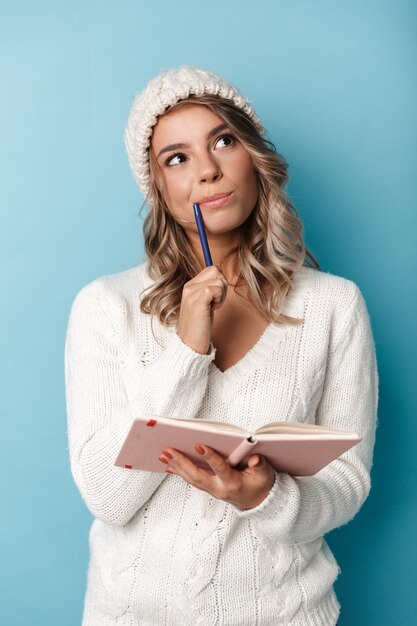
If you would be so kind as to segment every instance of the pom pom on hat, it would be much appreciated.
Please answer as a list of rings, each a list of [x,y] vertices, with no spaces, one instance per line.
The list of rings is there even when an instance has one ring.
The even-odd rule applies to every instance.
[[[264,131],[260,120],[251,106],[247,98],[240,94],[236,87],[215,73],[190,66],[183,66],[165,71],[151,80],[143,91],[135,97],[129,116],[125,132],[125,142],[130,166],[137,185],[145,198],[149,190],[150,176],[148,150],[153,127],[157,123],[157,119],[169,108],[181,100],[185,100],[194,95],[199,96],[204,94],[217,95],[233,102],[235,106],[241,109],[250,117],[262,135]]]

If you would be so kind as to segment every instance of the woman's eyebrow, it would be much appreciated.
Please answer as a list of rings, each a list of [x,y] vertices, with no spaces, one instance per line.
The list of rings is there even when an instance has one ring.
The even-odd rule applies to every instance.
[[[183,143],[177,143],[171,144],[166,146],[160,150],[157,156],[157,160],[161,154],[172,151],[180,149],[185,149],[190,147],[189,144]],[[207,140],[211,138],[218,133],[228,128],[228,124],[223,123],[210,130],[207,136]]]

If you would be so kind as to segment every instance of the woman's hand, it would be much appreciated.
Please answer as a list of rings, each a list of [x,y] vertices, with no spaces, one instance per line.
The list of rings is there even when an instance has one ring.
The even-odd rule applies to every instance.
[[[186,283],[183,288],[180,310],[177,327],[177,333],[181,340],[195,351],[201,354],[207,354],[210,345],[211,335],[211,328],[214,310],[222,306],[226,297],[228,285],[227,279],[217,266],[211,266],[204,269],[194,278]]]
[[[268,495],[275,481],[275,470],[262,456],[252,455],[249,459],[247,468],[242,471],[234,469],[215,451],[210,447],[201,445],[195,447],[196,451],[203,456],[213,473],[201,468],[196,465],[182,453],[172,448],[166,448],[159,458],[166,464],[166,471],[179,476],[193,486],[233,505],[240,510],[246,510],[258,506]]]

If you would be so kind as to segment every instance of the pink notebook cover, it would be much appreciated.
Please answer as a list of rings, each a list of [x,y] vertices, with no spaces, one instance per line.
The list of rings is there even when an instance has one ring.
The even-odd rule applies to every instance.
[[[164,473],[166,466],[158,459],[165,447],[174,448],[182,452],[196,464],[207,469],[208,467],[200,455],[195,452],[194,445],[204,444],[213,448],[233,465],[243,466],[251,454],[262,454],[277,470],[296,476],[308,476],[314,474],[362,440],[355,433],[335,435],[309,434],[275,434],[267,435],[269,440],[263,439],[254,443],[249,442],[244,434],[221,431],[213,432],[198,430],[198,422],[184,422],[178,427],[179,419],[172,423],[158,421],[158,415],[135,419],[114,465],[128,469],[143,470]]]

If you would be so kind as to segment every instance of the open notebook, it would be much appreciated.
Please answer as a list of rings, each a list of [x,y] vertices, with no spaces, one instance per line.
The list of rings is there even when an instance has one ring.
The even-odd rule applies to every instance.
[[[214,449],[220,454],[233,466],[243,470],[249,456],[256,453],[262,455],[277,470],[296,476],[311,476],[362,440],[356,433],[329,429],[316,425],[287,422],[275,422],[264,425],[252,433],[236,425],[216,421],[196,419],[178,419],[167,417],[147,415],[135,419],[114,464],[122,468],[165,473],[165,465],[158,459],[164,448],[169,447],[179,450],[199,466],[208,468],[203,458],[193,449],[196,444],[204,444]]]

